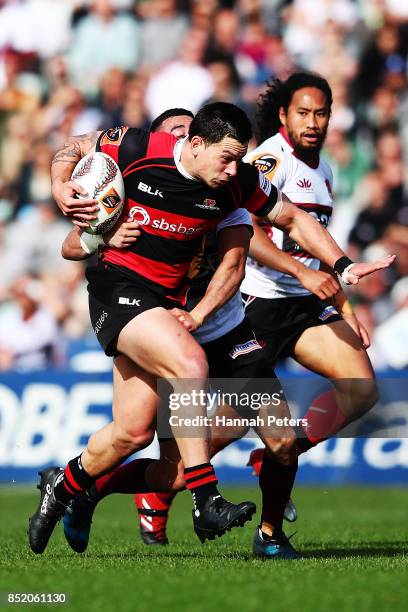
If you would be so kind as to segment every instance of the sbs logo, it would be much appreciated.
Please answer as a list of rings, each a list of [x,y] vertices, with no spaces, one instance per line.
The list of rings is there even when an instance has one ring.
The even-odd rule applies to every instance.
[[[129,213],[129,217],[132,221],[136,221],[140,223],[142,225],[146,225],[150,223],[150,217],[146,210],[143,208],[139,206],[135,206],[130,209]]]

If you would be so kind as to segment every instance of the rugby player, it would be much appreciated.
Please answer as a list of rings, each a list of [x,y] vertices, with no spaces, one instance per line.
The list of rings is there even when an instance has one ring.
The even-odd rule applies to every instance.
[[[251,350],[257,351],[258,355],[242,355],[236,360],[231,358],[231,350],[239,338],[244,339],[249,330],[244,318],[240,301],[232,299],[215,316],[211,317],[195,335],[202,345],[208,357],[210,368],[210,374],[214,377],[274,376],[273,370],[261,370],[264,352],[256,341],[252,340]],[[88,496],[78,496],[70,506],[64,517],[64,530],[68,541],[74,550],[81,553],[87,548],[92,515],[97,502],[110,493],[129,493],[134,491],[134,485],[132,481],[132,464],[128,464],[98,480]],[[161,544],[168,543],[165,530],[168,510],[175,493],[144,493],[135,495],[135,500],[141,516],[141,533],[144,542],[148,544]],[[191,290],[196,296],[201,297],[216,266],[216,250],[213,243],[207,241],[201,273],[196,277]],[[337,292],[338,286],[327,274],[306,268],[302,281],[318,294],[329,297]],[[211,433],[212,437],[211,456],[249,429],[242,425],[232,438],[229,431],[212,427]],[[283,533],[280,538],[275,537],[276,545],[275,558],[292,558],[298,556]],[[290,505],[286,510],[288,518],[292,520],[296,517],[294,507]],[[173,461],[177,460],[171,452],[171,445],[168,444],[164,454]],[[230,417],[235,416],[229,407],[224,407],[220,413]],[[76,253],[72,246],[66,252],[66,257],[73,257]],[[187,307],[194,307],[196,300],[192,299]],[[249,342],[240,342],[236,346],[245,347]],[[260,431],[260,435],[265,438],[264,432]],[[77,239],[76,248],[80,248]],[[235,327],[236,321],[242,321]],[[157,122],[159,129],[163,127]],[[239,335],[243,330],[244,336]],[[284,510],[284,505],[279,512]]]
[[[266,220],[260,221],[254,218],[254,237],[251,243],[245,278],[241,288],[245,305],[245,311],[258,338],[265,342],[268,357],[273,364],[279,358],[292,357],[303,366],[331,380],[334,387],[334,397],[317,398],[318,410],[309,409],[305,417],[308,421],[308,427],[298,431],[298,452],[304,452],[319,442],[335,434],[353,420],[361,416],[374,405],[378,397],[374,372],[365,349],[369,346],[368,334],[355,316],[344,292],[340,289],[330,301],[320,299],[305,288],[302,282],[303,275],[310,269],[327,269],[323,263],[290,238],[285,231],[279,231]],[[314,216],[325,228],[330,220],[333,204],[332,187],[333,179],[330,167],[320,155],[330,120],[332,93],[328,82],[317,74],[295,73],[284,82],[273,80],[262,97],[258,108],[257,123],[258,147],[244,158],[254,165],[299,208]],[[268,451],[263,456],[260,478],[265,483],[261,524],[255,535],[253,547],[256,555],[268,557],[274,555],[276,535],[280,536],[283,521],[274,513],[269,496],[271,492],[267,475],[272,468],[276,471],[278,467]],[[259,454],[253,453],[251,463],[259,462]]]
[[[241,206],[276,223],[305,249],[337,270],[346,282],[357,282],[361,276],[391,264],[393,256],[371,265],[351,263],[328,233],[312,217],[286,201],[282,194],[249,165],[240,163],[251,134],[250,124],[244,112],[229,103],[215,103],[201,109],[192,122],[188,139],[180,141],[164,133],[149,134],[137,129],[117,128],[100,134],[74,139],[56,156],[53,173],[53,194],[61,209],[77,217],[83,215],[84,205],[97,205],[95,200],[82,201],[79,206],[75,194],[85,195],[83,190],[69,179],[74,165],[94,148],[108,153],[118,162],[124,176],[126,193],[125,212],[132,219],[139,212],[144,225],[141,239],[128,249],[105,248],[98,266],[88,271],[91,319],[106,353],[116,356],[114,370],[114,422],[92,436],[84,453],[69,462],[65,470],[49,470],[42,475],[40,504],[29,524],[30,545],[34,552],[43,552],[54,528],[70,499],[90,487],[97,478],[135,451],[145,447],[152,439],[157,406],[156,381],[158,376],[173,380],[174,391],[186,392],[186,379],[196,379],[195,391],[204,389],[207,372],[207,364],[202,350],[186,329],[186,322],[193,332],[211,311],[215,298],[211,295],[206,302],[207,309],[182,314],[183,325],[167,311],[176,303],[183,304],[186,290],[183,278],[199,246],[201,236],[212,228],[233,209]],[[251,517],[255,507],[247,501],[235,506],[222,498],[216,487],[217,480],[210,462],[206,428],[202,427],[196,439],[178,437],[177,442],[184,468],[183,478],[178,479],[169,463],[140,460],[137,480],[141,491],[151,490],[150,483],[164,490],[177,489],[185,485],[193,493],[194,506],[193,517],[194,529],[201,539],[214,538]],[[139,367],[139,375],[130,378],[123,358],[128,358]],[[190,402],[190,416],[204,416],[205,406],[195,406]],[[125,309],[118,309],[117,302],[124,292],[128,298]]]
[[[231,378],[242,379],[263,376],[275,377],[272,369],[265,370],[266,361],[262,364],[264,350],[256,340],[245,317],[239,292],[216,312],[193,334],[205,351],[209,364],[211,378]],[[190,275],[192,284],[186,310],[192,310],[204,294],[219,264],[217,242],[223,243],[226,228],[235,233],[237,243],[241,243],[247,255],[249,239],[252,234],[252,223],[248,212],[243,209],[235,210],[204,239],[200,254],[193,263]],[[72,548],[78,552],[83,552],[87,546],[92,516],[97,502],[108,494],[132,491],[133,481],[124,477],[132,468],[127,466],[98,480],[94,489],[85,496],[78,496],[70,503],[64,516],[64,532]],[[140,514],[140,531],[145,544],[166,544],[167,540],[165,526],[167,519],[167,511],[175,493],[144,493],[135,495],[135,502]],[[82,230],[72,230],[65,240],[62,251],[64,257],[68,259],[84,259],[105,243],[123,248],[135,241],[140,234],[138,230],[139,224],[134,222],[123,222],[105,237],[84,235],[87,244],[81,243]],[[186,135],[193,116],[184,109],[169,109],[153,121],[150,131],[167,131],[181,137]],[[224,428],[211,426],[211,457],[231,441],[230,433]],[[174,446],[160,439],[161,454],[177,462]],[[322,285],[329,279],[333,295],[338,289],[338,285],[327,273],[311,272],[321,276]],[[296,520],[296,509],[289,501],[284,516],[290,521]],[[219,416],[236,417],[236,413],[225,407],[218,412]],[[227,270],[227,277],[221,281],[224,285],[230,278],[230,270]],[[270,443],[261,427],[260,436]],[[247,226],[247,231],[242,234],[242,226]],[[239,431],[248,431],[240,426]]]

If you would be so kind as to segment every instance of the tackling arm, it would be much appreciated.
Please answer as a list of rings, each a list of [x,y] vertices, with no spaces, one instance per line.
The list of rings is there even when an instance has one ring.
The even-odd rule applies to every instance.
[[[252,228],[245,225],[225,227],[218,234],[218,239],[220,263],[215,272],[202,299],[189,313],[180,309],[172,309],[172,314],[190,331],[195,331],[203,322],[231,299],[238,290],[245,274],[245,264],[252,232]]]
[[[314,270],[309,268],[293,257],[278,248],[269,238],[260,226],[260,219],[253,217],[254,229],[254,235],[250,244],[250,252],[252,257],[259,263],[284,273],[292,275],[300,281],[304,287],[316,295],[321,299],[329,298],[335,295],[339,288],[337,281],[331,274],[318,270]]]

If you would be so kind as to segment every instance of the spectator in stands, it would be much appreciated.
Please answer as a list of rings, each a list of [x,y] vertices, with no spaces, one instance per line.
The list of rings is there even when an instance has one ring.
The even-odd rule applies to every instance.
[[[398,0],[191,0],[12,0],[0,3],[0,249],[0,304],[5,298],[8,285],[21,274],[34,272],[46,288],[47,304],[66,335],[77,337],[87,331],[86,295],[82,264],[62,268],[59,254],[60,224],[48,200],[49,186],[46,168],[51,155],[62,146],[69,135],[122,124],[138,127],[147,127],[151,118],[172,105],[195,109],[210,98],[238,103],[251,115],[265,81],[274,76],[284,79],[300,65],[319,70],[327,76],[334,91],[332,130],[326,139],[326,151],[334,171],[335,208],[330,230],[351,256],[361,251],[369,258],[373,248],[386,249],[399,255],[391,273],[369,281],[363,293],[350,289],[350,298],[372,332],[401,309],[390,295],[391,286],[408,274],[408,95],[407,90],[408,4]],[[50,237],[50,248],[45,248],[42,236]],[[391,363],[383,351],[381,365]]]
[[[92,0],[90,14],[81,20],[75,30],[69,55],[69,63],[71,75],[74,85],[80,89],[90,100],[97,96],[100,80],[107,70],[112,67],[122,68],[123,70],[134,71],[137,67],[140,57],[139,47],[140,43],[140,29],[135,17],[129,14],[117,14],[111,0]]]
[[[143,66],[150,69],[159,67],[164,64],[177,58],[180,42],[186,34],[189,26],[187,18],[178,12],[176,0],[150,0],[151,7],[149,12],[149,16],[141,23],[140,32],[141,47],[140,52],[140,61]]]
[[[390,190],[387,186],[380,170],[375,170],[368,174],[363,180],[360,187],[360,201],[364,207],[357,217],[355,224],[350,234],[349,239],[350,247],[353,247],[353,257],[372,244],[381,238],[389,225],[393,220],[396,213],[396,209],[392,202]]]
[[[212,96],[214,89],[213,81],[209,72],[203,65],[204,52],[208,41],[208,35],[205,31],[192,29],[187,32],[182,42],[178,59],[166,66],[151,78],[147,88],[145,101],[150,117],[154,118],[168,108],[185,107],[195,113],[203,103]]]
[[[19,371],[37,370],[62,364],[62,344],[58,327],[52,315],[41,303],[43,287],[40,282],[31,276],[23,275],[16,279],[10,288],[9,302],[4,304],[0,312],[0,371],[12,368]]]

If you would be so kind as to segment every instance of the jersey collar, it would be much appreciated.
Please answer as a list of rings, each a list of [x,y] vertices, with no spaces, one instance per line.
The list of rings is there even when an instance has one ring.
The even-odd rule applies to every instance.
[[[180,139],[176,141],[173,152],[174,158],[175,163],[178,171],[187,179],[197,181],[193,176],[189,174],[181,162],[181,155],[184,144],[189,136],[185,137]]]

